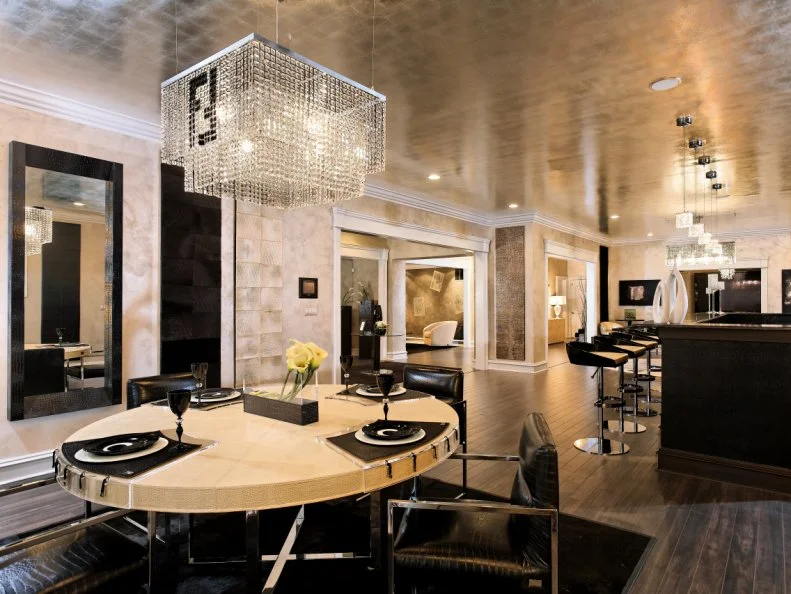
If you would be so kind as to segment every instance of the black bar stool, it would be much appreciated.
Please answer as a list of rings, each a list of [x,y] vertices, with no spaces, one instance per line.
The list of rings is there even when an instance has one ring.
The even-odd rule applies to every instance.
[[[649,405],[662,403],[661,396],[652,400],[651,384],[658,378],[651,373],[652,369],[652,352],[656,350],[659,345],[659,340],[641,331],[629,329],[629,330],[619,332],[618,335],[628,336],[631,341],[646,348],[646,373],[638,373],[636,376],[636,382],[642,382],[646,384],[644,401]],[[649,413],[640,416],[655,416],[659,413],[649,408],[643,412],[651,410],[653,414]]]
[[[574,446],[581,451],[596,455],[620,455],[629,452],[629,446],[619,441],[604,437],[604,414],[605,402],[604,379],[603,368],[613,368],[622,367],[628,360],[628,355],[610,349],[604,345],[596,345],[584,342],[570,342],[565,345],[570,364],[596,367],[598,376],[598,399],[595,403],[599,410],[598,429],[598,436],[579,439],[574,442]]]
[[[619,386],[618,391],[622,394],[621,399],[622,403],[620,418],[620,422],[612,421],[607,421],[607,429],[612,432],[616,432],[633,434],[645,432],[647,427],[638,423],[637,415],[634,414],[638,406],[638,395],[644,391],[642,387],[635,383],[625,383],[624,366],[621,366],[619,372]],[[635,366],[639,358],[646,352],[644,347],[632,345],[621,339],[611,335],[593,337],[593,342],[598,346],[626,354]],[[634,405],[626,408],[626,401],[627,395],[632,395]],[[623,414],[630,411],[633,416],[633,421],[624,421]]]
[[[636,337],[630,333],[619,331],[611,334],[623,342],[621,343],[643,347],[645,351],[646,360],[650,370],[650,353],[657,347],[658,343],[640,338]],[[641,394],[645,389],[646,397],[642,397],[647,405],[654,404],[659,404],[659,402],[652,401],[650,396],[651,390],[651,383],[657,378],[649,373],[640,375],[638,367],[638,362],[635,358],[634,362],[632,383],[639,386],[640,382],[646,383],[646,388],[640,390]],[[637,415],[643,417],[653,417],[659,415],[658,411],[647,407],[637,409]],[[628,406],[625,412],[629,412]]]

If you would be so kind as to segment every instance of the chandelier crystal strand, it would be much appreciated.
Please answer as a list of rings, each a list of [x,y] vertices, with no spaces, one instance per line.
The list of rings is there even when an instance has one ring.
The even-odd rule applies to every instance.
[[[25,207],[25,255],[28,256],[41,253],[43,244],[52,243],[52,211],[41,207],[34,206],[32,207]]]
[[[698,244],[705,246],[707,246],[711,240],[712,236],[710,232],[704,232],[698,237]],[[703,219],[705,220],[707,214],[706,205],[706,197],[705,186],[704,184],[702,196],[703,202]]]
[[[280,208],[294,208],[351,199],[362,195],[366,175],[384,170],[386,97],[332,72],[258,35],[251,35],[162,85],[163,162],[185,167],[185,190]]]
[[[694,222],[694,217],[692,212],[687,211],[686,206],[686,126],[691,125],[692,119],[691,115],[677,117],[676,121],[676,125],[682,128],[682,150],[681,161],[682,181],[683,211],[676,214],[676,229],[688,229]]]

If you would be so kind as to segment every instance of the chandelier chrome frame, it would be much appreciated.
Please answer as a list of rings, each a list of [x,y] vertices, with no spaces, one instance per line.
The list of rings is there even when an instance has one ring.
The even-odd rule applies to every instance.
[[[162,161],[185,168],[185,189],[192,191],[280,208],[289,208],[335,202],[361,196],[366,175],[384,170],[386,100],[385,96],[257,34],[251,34],[162,83]]]

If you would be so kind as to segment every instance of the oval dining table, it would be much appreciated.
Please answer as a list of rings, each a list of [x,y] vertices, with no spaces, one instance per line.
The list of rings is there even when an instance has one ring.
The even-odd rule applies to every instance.
[[[382,406],[358,396],[337,396],[343,385],[320,385],[316,387],[319,404],[319,421],[312,424],[301,426],[244,412],[241,402],[206,410],[189,410],[184,416],[184,441],[203,444],[198,449],[132,478],[109,477],[82,469],[65,458],[60,447],[55,453],[58,483],[67,491],[84,500],[116,508],[149,512],[149,571],[150,589],[155,589],[155,558],[157,512],[186,514],[246,512],[246,550],[248,591],[261,591],[261,557],[258,545],[259,510],[292,507],[368,493],[372,495],[372,515],[383,513],[378,492],[429,471],[451,455],[459,445],[458,417],[450,406],[425,394],[415,393],[419,397],[390,402],[389,419],[447,423],[447,427],[436,436],[415,446],[404,445],[397,455],[366,462],[333,445],[327,438],[357,430],[365,424],[382,417]],[[66,442],[96,439],[121,434],[163,430],[175,435],[175,417],[167,406],[145,405],[101,419],[75,432]],[[267,581],[273,587],[290,551],[284,547],[285,557],[277,559]]]

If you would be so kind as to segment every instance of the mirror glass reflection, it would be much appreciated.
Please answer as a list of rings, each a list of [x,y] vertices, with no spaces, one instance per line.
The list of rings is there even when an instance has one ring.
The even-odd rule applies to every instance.
[[[24,296],[24,397],[94,388],[103,388],[105,384],[105,342],[108,338],[106,289],[105,285],[106,243],[105,204],[112,190],[112,182],[36,168],[27,166],[25,170],[25,273]]]

